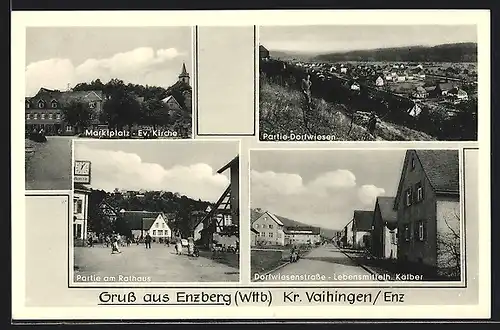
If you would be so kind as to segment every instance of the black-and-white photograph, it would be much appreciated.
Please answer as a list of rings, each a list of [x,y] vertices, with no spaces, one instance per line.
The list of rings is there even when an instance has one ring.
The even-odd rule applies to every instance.
[[[190,138],[192,134],[192,90],[190,81],[192,68],[192,27],[30,27],[26,29],[25,108],[26,190],[71,190],[71,139],[79,137],[105,139],[175,139]]]
[[[260,141],[477,141],[478,79],[477,54],[477,27],[473,25],[393,25],[303,26],[260,26],[259,32],[260,76],[259,99]]]
[[[74,188],[72,237],[74,254],[73,283],[131,282],[222,282],[239,281],[239,141],[116,141],[74,140]]]
[[[251,210],[251,272],[253,281],[299,281],[303,282],[326,281],[397,281],[418,283],[423,281],[459,283],[463,278],[463,221],[461,215],[458,150],[406,150],[402,149],[332,150],[261,150],[251,150],[250,196]]]

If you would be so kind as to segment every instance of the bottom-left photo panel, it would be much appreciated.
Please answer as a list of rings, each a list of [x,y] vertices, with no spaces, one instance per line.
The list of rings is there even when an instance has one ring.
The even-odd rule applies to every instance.
[[[88,286],[129,285],[140,286],[207,282],[220,283],[240,281],[239,190],[239,141],[225,140],[115,141],[78,140],[73,143],[73,172],[72,223],[70,227],[70,287]]]

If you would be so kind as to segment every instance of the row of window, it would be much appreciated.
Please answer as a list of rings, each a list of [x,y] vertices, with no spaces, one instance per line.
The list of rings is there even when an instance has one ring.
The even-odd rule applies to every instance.
[[[419,182],[413,187],[411,186],[406,190],[405,195],[406,195],[405,204],[408,207],[414,204],[421,202],[424,198],[424,194],[423,187],[421,182]]]
[[[165,228],[166,226],[166,224],[165,223],[161,223],[161,228]],[[158,228],[160,227],[160,224],[159,223],[155,223],[155,227]]]
[[[52,113],[44,114],[46,113],[41,113],[40,115],[40,119],[43,120],[47,119],[51,120],[55,118],[56,120],[60,120],[61,118],[61,114],[59,113],[54,114]],[[38,118],[38,113],[27,113],[26,115],[26,119],[28,120],[32,119],[37,120]]]
[[[267,236],[266,235],[266,233],[264,232],[260,232],[258,236],[263,237]],[[274,235],[274,233],[273,232],[269,232],[268,235],[268,237],[272,238]],[[281,234],[279,231],[277,234],[277,238],[281,238]]]
[[[38,106],[38,108],[42,109],[46,108],[46,102],[43,100],[39,100],[37,104]],[[53,100],[50,102],[51,108],[58,108],[59,105],[57,101],[55,100]],[[91,109],[95,108],[96,106],[96,102],[89,102],[88,104]],[[30,108],[31,107],[31,103],[29,102],[30,101],[26,102],[26,108]]]
[[[168,235],[168,231],[166,229],[165,231],[161,230],[153,230],[153,236],[159,236]]]
[[[414,228],[412,228],[414,224],[413,223],[405,225],[403,233],[404,233],[404,240],[407,242],[411,242],[409,241],[415,240],[423,242],[427,239],[427,235],[426,224],[424,220],[422,220],[415,223],[415,230],[411,230]]]
[[[261,228],[268,228],[266,227],[267,225],[269,229],[273,229],[273,224],[265,225],[267,224],[263,224],[262,223]],[[261,226],[259,224],[255,224],[254,227],[256,229],[257,229]]]

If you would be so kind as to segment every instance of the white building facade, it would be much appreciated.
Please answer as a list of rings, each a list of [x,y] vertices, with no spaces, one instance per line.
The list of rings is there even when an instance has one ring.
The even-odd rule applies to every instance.
[[[80,188],[75,188],[73,195],[73,237],[76,239],[87,239],[88,223],[88,202],[90,191]]]

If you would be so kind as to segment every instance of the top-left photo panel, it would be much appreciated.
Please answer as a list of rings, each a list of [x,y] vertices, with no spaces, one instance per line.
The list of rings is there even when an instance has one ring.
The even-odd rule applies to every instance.
[[[26,27],[25,100],[25,189],[30,190],[71,190],[71,139],[76,138],[117,139],[190,139],[192,135],[192,106],[193,28],[189,26],[168,26],[160,27]]]

